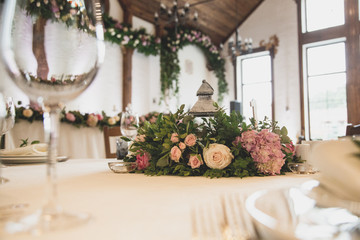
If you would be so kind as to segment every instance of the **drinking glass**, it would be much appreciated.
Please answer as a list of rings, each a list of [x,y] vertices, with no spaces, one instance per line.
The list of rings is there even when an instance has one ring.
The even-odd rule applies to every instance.
[[[15,121],[15,108],[14,103],[11,97],[5,97],[0,91],[0,126],[1,140],[3,135],[7,133],[11,128],[13,128]],[[1,158],[0,161],[0,184],[2,184],[8,181],[8,179],[2,177],[1,169],[2,171]]]
[[[120,126],[122,135],[123,135],[133,140],[136,137],[137,133],[137,127],[136,127],[139,123],[139,119],[137,114],[133,112],[131,105],[129,104],[126,108],[125,112],[122,113]]]
[[[48,155],[46,171],[47,194],[46,203],[37,213],[31,222],[27,222],[23,227],[16,226],[16,231],[29,231],[38,233],[77,226],[88,221],[90,215],[79,213],[70,213],[62,210],[57,200],[57,190],[56,167],[59,119],[62,104],[74,99],[89,87],[97,75],[100,66],[104,59],[105,52],[104,37],[100,0],[69,0],[63,1],[53,0],[45,1],[7,0],[3,6],[2,21],[0,36],[0,52],[5,68],[12,80],[31,100],[40,104],[44,110],[44,128],[45,140],[48,144]],[[5,231],[15,230],[9,227]]]

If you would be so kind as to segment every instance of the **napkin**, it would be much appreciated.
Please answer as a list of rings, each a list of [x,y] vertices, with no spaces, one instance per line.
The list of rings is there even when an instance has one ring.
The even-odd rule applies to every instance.
[[[320,172],[319,178],[320,184],[341,199],[360,202],[360,158],[359,158],[353,154],[360,152],[360,148],[358,148],[352,140],[340,140],[334,141],[325,141],[316,145],[312,150],[309,161],[312,165],[318,168]]]
[[[35,144],[24,147],[21,147],[13,149],[8,149],[0,150],[0,155],[7,156],[13,155],[20,156],[46,156],[47,154],[47,144],[43,143],[39,143],[41,144]]]

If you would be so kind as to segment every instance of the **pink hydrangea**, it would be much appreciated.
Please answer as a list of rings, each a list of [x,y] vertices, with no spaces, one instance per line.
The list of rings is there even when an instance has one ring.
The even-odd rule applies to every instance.
[[[144,153],[140,153],[136,155],[136,161],[138,170],[142,170],[147,168],[150,164],[149,162],[150,158],[150,154],[146,152]]]
[[[251,130],[250,131],[246,131],[241,134],[241,136],[240,140],[242,144],[242,147],[246,149],[249,152],[254,148],[256,144],[257,132],[258,131]]]
[[[285,162],[285,154],[283,154],[282,149],[281,143],[279,135],[269,131],[268,129],[264,129],[259,132],[253,130],[247,131],[242,133],[240,140],[243,148],[244,148],[249,152],[255,163],[258,170],[263,173],[272,175],[279,174],[282,166]]]

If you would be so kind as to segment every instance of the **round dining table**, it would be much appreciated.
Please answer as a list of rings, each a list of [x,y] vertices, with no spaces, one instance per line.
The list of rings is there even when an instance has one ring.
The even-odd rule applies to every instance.
[[[4,228],[0,232],[0,239],[70,240],[97,240],[102,239],[111,240],[152,239],[156,240],[165,239],[180,240],[195,239],[193,212],[199,208],[205,209],[222,196],[233,194],[245,197],[259,190],[265,189],[270,190],[290,187],[299,185],[313,178],[315,175],[302,175],[290,173],[283,175],[260,177],[234,178],[181,177],[177,176],[149,176],[137,173],[113,173],[108,166],[108,162],[117,160],[113,159],[71,159],[57,164],[58,200],[60,206],[66,211],[77,213],[86,213],[90,215],[90,220],[84,224],[54,231],[39,233],[28,233],[4,234]],[[2,170],[3,177],[10,180],[6,183],[0,185],[0,221],[6,221],[6,217],[1,217],[1,211],[14,204],[25,207],[17,209],[19,215],[34,212],[42,207],[46,202],[47,196],[46,189],[46,163],[36,164],[15,164],[5,166]]]

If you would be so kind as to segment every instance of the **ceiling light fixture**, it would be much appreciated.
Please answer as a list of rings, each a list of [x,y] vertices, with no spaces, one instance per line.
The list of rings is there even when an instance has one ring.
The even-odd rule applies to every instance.
[[[174,25],[175,29],[176,29],[179,24],[184,24],[189,17],[190,19],[190,4],[186,2],[183,6],[178,6],[178,1],[176,0],[172,3],[172,7],[168,7],[163,3],[161,1],[160,6],[159,13],[155,11],[154,16],[155,24],[158,25],[160,21],[161,20],[165,21],[165,25]],[[192,20],[197,23],[198,17],[198,13],[199,12],[195,11],[192,15]]]

